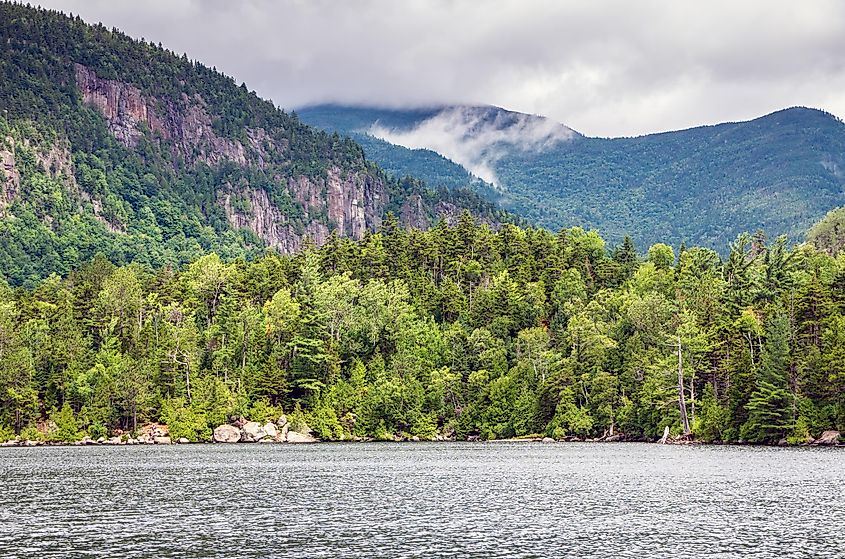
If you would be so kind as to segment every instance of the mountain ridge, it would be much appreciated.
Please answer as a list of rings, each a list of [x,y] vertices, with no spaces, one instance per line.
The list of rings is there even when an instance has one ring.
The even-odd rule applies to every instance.
[[[312,128],[216,70],[161,47],[55,11],[2,2],[0,8],[0,135],[2,203],[0,265],[5,278],[15,284],[31,283],[51,273],[64,274],[99,252],[118,264],[134,261],[153,266],[185,264],[213,248],[228,258],[256,256],[269,247],[284,253],[297,251],[307,242],[322,244],[333,234],[359,239],[377,229],[390,211],[404,223],[427,226],[442,218],[454,221],[462,209],[470,209],[480,218],[492,223],[505,215],[469,191],[437,191],[416,180],[388,177],[353,141]],[[43,163],[57,148],[66,174],[56,175]]]
[[[597,229],[616,243],[630,234],[642,250],[655,242],[702,244],[722,251],[740,232],[761,229],[772,235],[787,234],[797,239],[829,210],[845,203],[841,170],[845,164],[845,126],[839,118],[819,109],[792,107],[772,112],[751,120],[714,124],[632,137],[602,138],[576,133],[571,140],[543,150],[514,150],[489,161],[492,170],[500,179],[497,190],[480,193],[533,223],[554,229],[576,225]],[[373,109],[345,108],[335,105],[298,110],[303,121],[352,136],[386,168],[402,174],[397,149],[375,151],[358,130],[368,130],[366,117],[403,123],[405,133],[421,125],[406,115],[395,115]],[[445,162],[436,172],[458,176]]]

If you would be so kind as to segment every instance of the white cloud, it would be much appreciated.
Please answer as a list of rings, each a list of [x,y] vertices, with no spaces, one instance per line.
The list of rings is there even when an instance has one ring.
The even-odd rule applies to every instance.
[[[801,2],[781,0],[711,0],[707,2],[539,0],[416,0],[286,1],[113,0],[43,0],[42,5],[74,13],[152,40],[223,70],[278,104],[288,107],[327,101],[394,106],[445,104],[491,104],[525,112],[541,113],[589,135],[629,135],[753,117],[785,106],[808,105],[845,115],[845,3],[832,0]]]
[[[373,136],[412,149],[426,148],[435,151],[470,170],[474,175],[498,187],[499,182],[493,167],[498,159],[514,151],[545,151],[561,142],[570,140],[575,134],[573,130],[549,119],[518,113],[505,113],[492,108],[457,106],[442,110],[412,128],[394,128],[386,127],[377,122],[366,131]]]

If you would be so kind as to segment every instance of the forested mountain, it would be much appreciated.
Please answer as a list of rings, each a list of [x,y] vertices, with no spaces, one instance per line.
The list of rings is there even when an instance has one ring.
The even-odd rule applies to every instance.
[[[489,107],[450,107],[420,111],[388,110],[329,105],[299,109],[300,118],[328,130],[352,135],[375,161],[399,175],[424,164],[430,167],[428,177],[448,177],[443,184],[471,184],[455,168],[457,163],[496,184],[499,194],[481,190],[482,195],[536,224],[554,230],[575,225],[597,229],[610,241],[618,244],[627,233],[640,248],[658,242],[695,244],[721,250],[741,232],[762,229],[772,235],[787,234],[797,239],[829,210],[845,202],[845,124],[830,114],[807,108],[790,108],[747,122],[728,123],[633,138],[590,138],[574,132],[549,135],[554,126],[545,120]],[[409,150],[401,146],[429,147],[454,161],[435,161],[423,150]],[[399,145],[384,147],[385,141]]]
[[[506,224],[497,232],[464,214],[453,228],[442,223],[428,231],[404,230],[394,217],[360,241],[332,238],[325,246],[292,256],[272,256],[227,264],[215,255],[204,256],[180,272],[168,267],[151,272],[137,265],[116,267],[100,257],[63,279],[53,276],[31,290],[0,288],[0,438],[18,432],[28,439],[65,440],[135,432],[145,421],[165,422],[173,437],[208,441],[212,428],[241,416],[257,421],[273,420],[283,413],[302,431],[307,424],[323,440],[478,437],[486,439],[520,436],[658,438],[665,428],[705,441],[804,442],[828,429],[845,427],[845,261],[805,245],[789,250],[784,239],[744,236],[731,246],[726,260],[707,248],[688,248],[676,256],[669,245],[653,245],[641,261],[629,241],[611,252],[598,235],[575,228],[553,233]]]
[[[355,142],[309,127],[215,70],[153,44],[55,12],[2,2],[0,14],[0,271],[12,284],[33,283],[52,272],[65,274],[100,251],[116,264],[133,261],[154,266],[185,263],[213,249],[226,259],[261,254],[267,246],[285,254],[299,250],[309,240],[321,245],[333,234],[358,238],[377,228],[388,211],[394,211],[405,224],[426,227],[442,216],[455,220],[464,207],[491,221],[500,217],[494,207],[468,191],[433,191],[415,179],[392,179],[368,160]]]

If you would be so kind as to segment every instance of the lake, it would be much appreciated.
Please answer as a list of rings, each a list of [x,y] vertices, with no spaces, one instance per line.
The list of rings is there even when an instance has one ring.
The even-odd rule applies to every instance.
[[[291,445],[186,445],[129,447],[53,447],[0,449],[0,556],[7,558],[94,557],[369,558],[383,557],[528,558],[551,557],[779,557],[845,557],[845,452],[841,449],[772,448],[635,444],[501,442],[497,443],[394,443]]]

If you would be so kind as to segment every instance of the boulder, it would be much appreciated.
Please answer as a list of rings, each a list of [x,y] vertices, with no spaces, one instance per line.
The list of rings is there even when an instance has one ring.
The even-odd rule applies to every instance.
[[[124,444],[121,437],[119,436],[115,436],[108,439],[107,443],[111,445],[120,445]]]
[[[833,430],[829,430],[823,432],[819,438],[815,440],[812,444],[817,445],[832,446],[837,444],[839,440],[840,436],[840,432]]]
[[[304,434],[293,431],[288,431],[286,439],[288,443],[314,443],[318,442],[316,438],[309,434]]]
[[[269,435],[264,431],[264,427],[261,423],[250,421],[244,424],[241,429],[241,442],[257,442]]]
[[[276,439],[278,435],[278,431],[276,426],[273,422],[268,422],[262,427],[267,437],[271,439]]]
[[[541,442],[546,443],[554,443],[555,441],[553,438],[549,437],[544,437]]]
[[[287,436],[289,431],[289,426],[286,424],[277,432],[276,441],[281,442],[283,442],[287,440]]]
[[[285,415],[284,414],[279,417],[279,418],[276,423],[279,428],[281,428],[285,427],[288,423],[288,421]]]
[[[257,442],[260,444],[265,444],[270,443],[274,444],[278,442],[274,439],[270,438],[264,438]]]
[[[190,443],[189,439],[188,439],[184,437],[180,437],[177,441],[178,444],[188,444]]]
[[[214,429],[213,436],[213,441],[219,443],[238,443],[241,439],[241,433],[239,429],[231,425],[221,425]]]
[[[154,444],[162,444],[167,445],[172,444],[172,439],[168,436],[158,436],[153,439]]]

